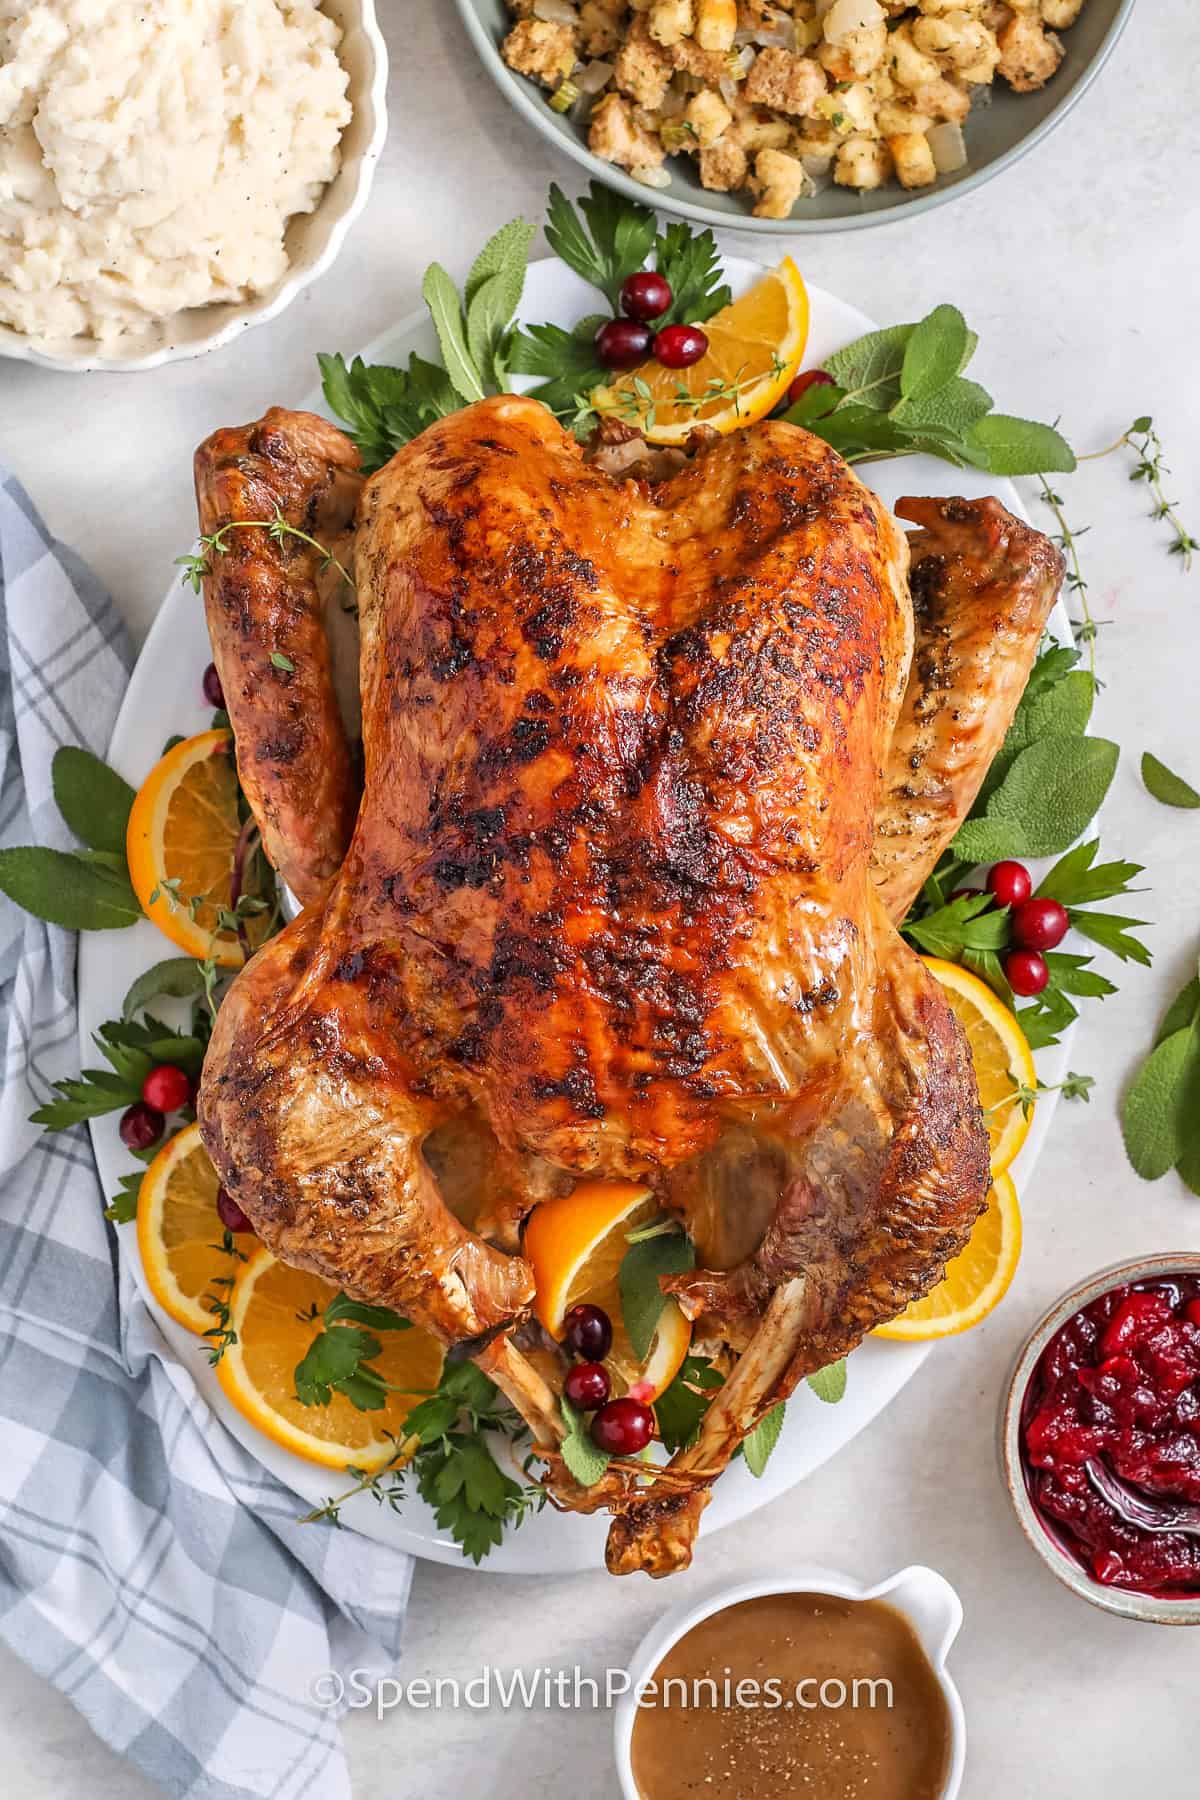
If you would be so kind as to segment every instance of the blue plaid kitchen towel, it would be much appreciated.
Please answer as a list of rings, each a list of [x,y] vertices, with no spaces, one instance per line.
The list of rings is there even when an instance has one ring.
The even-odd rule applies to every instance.
[[[411,1579],[411,1560],[348,1531],[295,1524],[300,1505],[229,1436],[208,1410],[140,1300],[116,1231],[102,1217],[103,1200],[86,1127],[45,1135],[27,1116],[50,1096],[52,1081],[79,1073],[72,934],[28,918],[0,894],[0,1011],[5,1070],[0,1105],[0,1633],[10,1647],[72,1700],[100,1736],[171,1794],[201,1800],[263,1795],[274,1800],[345,1800],[351,1792],[336,1719],[312,1704],[309,1684],[326,1670],[394,1670]],[[66,743],[104,754],[128,672],[130,653],[113,604],[71,552],[51,539],[23,489],[0,472],[0,843],[73,847],[51,799],[51,756]]]

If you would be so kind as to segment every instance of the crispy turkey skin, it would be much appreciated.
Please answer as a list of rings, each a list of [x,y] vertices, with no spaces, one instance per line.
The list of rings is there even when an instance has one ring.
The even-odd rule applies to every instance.
[[[364,485],[354,558],[360,619],[364,786],[352,835],[337,873],[312,868],[306,908],[241,974],[218,1014],[200,1093],[201,1130],[223,1180],[272,1249],[470,1350],[530,1420],[556,1504],[614,1511],[608,1566],[660,1574],[685,1564],[709,1488],[747,1431],[801,1380],[930,1287],[967,1237],[988,1190],[988,1150],[969,1053],[939,988],[890,922],[888,896],[921,880],[982,780],[985,751],[1015,705],[1037,641],[1030,617],[1054,598],[1049,561],[1023,615],[995,706],[956,753],[937,832],[896,800],[892,740],[912,701],[913,635],[906,540],[881,504],[823,441],[770,421],[715,443],[657,486],[602,474],[538,402],[504,396],[471,406],[425,431]],[[695,1238],[699,1268],[670,1284],[705,1339],[725,1342],[738,1359],[696,1442],[655,1482],[616,1466],[595,1490],[579,1489],[561,1465],[556,1394],[512,1340],[533,1295],[519,1228],[532,1207],[585,1175],[644,1179]],[[241,645],[230,631],[229,571],[209,577],[205,600],[242,763],[255,776],[273,707],[288,715],[299,684],[313,731],[338,753],[327,659],[288,672],[271,664],[267,638],[281,618],[312,620],[311,567],[249,531],[237,577]],[[240,454],[232,431],[197,452],[202,530],[226,522],[212,463]],[[995,518],[978,518],[997,632],[1007,618]],[[311,447],[319,420],[273,412],[274,462],[291,473],[289,434]],[[313,496],[346,459],[323,424]],[[310,850],[315,824],[301,788],[275,770]],[[871,871],[881,807],[891,806],[887,871]],[[972,541],[966,515],[955,522],[964,564]],[[963,686],[978,684],[978,659],[963,658]]]

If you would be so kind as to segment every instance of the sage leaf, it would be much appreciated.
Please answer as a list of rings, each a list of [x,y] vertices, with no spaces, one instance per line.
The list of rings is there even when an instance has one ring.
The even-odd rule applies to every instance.
[[[1181,777],[1176,774],[1151,753],[1145,752],[1141,760],[1141,773],[1144,784],[1151,795],[1161,803],[1170,807],[1190,810],[1200,808],[1200,793]]]
[[[1193,1024],[1163,1039],[1143,1064],[1127,1094],[1122,1109],[1122,1127],[1126,1151],[1134,1170],[1145,1180],[1155,1180],[1166,1174],[1179,1160],[1186,1146],[1187,1100],[1200,1075],[1200,1035]]]
[[[780,1436],[785,1418],[786,1402],[780,1402],[765,1415],[743,1441],[743,1454],[747,1467],[756,1478],[761,1477]]]
[[[1200,1021],[1200,977],[1193,977],[1178,994],[1164,1016],[1155,1039],[1155,1047],[1177,1033]]]
[[[845,1394],[847,1386],[847,1366],[845,1357],[807,1376],[808,1385],[818,1398],[828,1404],[835,1404],[841,1401]]]
[[[684,1272],[694,1267],[695,1258],[693,1244],[683,1231],[677,1231],[640,1241],[630,1246],[622,1261],[618,1278],[624,1324],[635,1354],[643,1362],[648,1355],[666,1299],[659,1285],[659,1276]]]
[[[506,309],[505,324],[515,314],[523,291],[527,268],[529,251],[536,228],[519,216],[499,228],[483,247],[471,268],[464,283],[463,300],[469,318],[473,303],[479,292],[488,281],[500,276],[501,282],[498,292]]]
[[[464,290],[467,348],[485,385],[495,388],[500,386],[500,363],[509,326],[517,310],[523,289],[533,228],[520,217],[500,229],[486,245],[470,271]]]
[[[993,404],[991,396],[979,384],[956,377],[934,393],[902,400],[892,411],[892,418],[913,430],[922,427],[938,428],[964,437],[977,421],[989,413]]]
[[[992,412],[972,427],[965,440],[972,461],[992,474],[1015,476],[1054,472],[1071,472],[1077,467],[1074,453],[1061,435],[1051,426]]]
[[[915,328],[911,325],[896,325],[866,335],[827,358],[823,366],[845,392],[847,399],[885,412],[901,398],[900,380],[906,348]]]
[[[1084,736],[1089,722],[1095,698],[1095,679],[1088,671],[1075,669],[1050,688],[1033,696],[1019,707],[1005,739],[1004,749],[1021,749],[1047,736]]]
[[[484,390],[467,345],[458,293],[450,277],[442,266],[435,262],[428,267],[422,286],[422,293],[434,324],[448,377],[455,390],[468,403],[484,398]]]
[[[24,910],[47,922],[74,930],[122,929],[134,924],[143,914],[128,878],[101,864],[91,863],[80,856],[35,846],[0,849],[0,890]]]
[[[936,307],[914,327],[906,343],[900,374],[900,390],[904,399],[921,399],[936,392],[957,376],[967,352],[968,332],[965,320],[957,308],[948,303]]]
[[[563,1416],[567,1429],[561,1448],[562,1459],[569,1471],[582,1486],[591,1487],[602,1478],[610,1459],[607,1453],[596,1444],[584,1419],[564,1397],[561,1402]]]
[[[1027,680],[1020,704],[1025,704],[1063,679],[1068,672],[1080,663],[1081,655],[1079,649],[1072,645],[1053,645],[1039,655]]]
[[[203,993],[205,985],[201,962],[191,957],[177,957],[163,960],[153,965],[136,978],[127,992],[122,1005],[122,1019],[130,1020],[151,1001],[159,997],[188,998]]]
[[[56,752],[52,765],[52,781],[55,800],[62,817],[78,838],[93,849],[118,855],[124,867],[126,833],[129,815],[136,791],[104,762],[87,751],[66,745]]]
[[[1012,857],[1058,855],[1082,833],[1101,805],[1115,773],[1120,750],[1116,744],[1102,738],[1048,737],[1020,751],[999,787],[990,795],[984,817],[965,822],[953,842],[954,853],[979,864]]]

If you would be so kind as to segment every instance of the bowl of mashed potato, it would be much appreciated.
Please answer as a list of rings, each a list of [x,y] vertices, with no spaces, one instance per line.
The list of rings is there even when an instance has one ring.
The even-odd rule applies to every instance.
[[[0,353],[65,369],[141,370],[207,352],[278,313],[333,262],[351,223],[365,203],[385,134],[386,51],[371,0],[0,0]]]

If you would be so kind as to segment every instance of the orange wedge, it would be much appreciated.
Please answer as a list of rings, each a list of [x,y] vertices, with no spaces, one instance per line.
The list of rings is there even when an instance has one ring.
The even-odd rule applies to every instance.
[[[154,1297],[173,1319],[199,1335],[213,1328],[215,1308],[223,1301],[229,1289],[214,1284],[230,1278],[240,1263],[223,1249],[224,1229],[216,1210],[218,1176],[200,1139],[198,1124],[193,1123],[168,1140],[146,1170],[138,1194],[137,1236],[144,1271]],[[233,1240],[242,1251],[256,1240],[246,1234]]]
[[[987,984],[962,965],[925,956],[926,965],[945,990],[947,999],[966,1034],[973,1059],[991,1152],[991,1172],[994,1179],[1010,1167],[1027,1136],[1032,1122],[1033,1102],[1021,1103],[1019,1091],[1033,1092],[1037,1078],[1032,1052],[1016,1018]]]
[[[591,394],[594,407],[642,430],[648,440],[665,445],[683,445],[694,427],[703,424],[725,435],[766,416],[776,406],[795,376],[806,347],[809,327],[809,302],[804,282],[792,258],[786,257],[747,293],[701,326],[708,339],[708,353],[689,368],[669,369],[652,359]]]
[[[987,1209],[981,1216],[965,1249],[947,1265],[942,1280],[932,1291],[887,1324],[877,1328],[873,1335],[895,1341],[922,1341],[955,1335],[976,1325],[992,1311],[1007,1291],[1019,1261],[1022,1238],[1022,1223],[1015,1186],[1007,1174],[998,1176],[988,1197]]]
[[[280,1262],[263,1246],[240,1266],[230,1300],[230,1326],[236,1337],[217,1367],[222,1390],[239,1412],[274,1442],[312,1462],[335,1468],[354,1467],[373,1472],[385,1466],[394,1455],[409,1411],[437,1385],[444,1359],[441,1346],[419,1329],[379,1331],[380,1354],[369,1363],[394,1388],[379,1411],[362,1411],[335,1390],[328,1406],[304,1406],[295,1395],[295,1371],[321,1326],[315,1320],[338,1291],[320,1278]]]
[[[639,1361],[623,1324],[619,1285],[619,1268],[629,1248],[627,1234],[657,1219],[661,1210],[649,1189],[628,1181],[583,1181],[568,1195],[541,1203],[531,1214],[524,1234],[524,1253],[533,1268],[536,1285],[534,1311],[551,1335],[562,1338],[566,1314],[578,1303],[595,1304],[608,1314],[613,1326],[613,1343],[606,1361],[615,1395],[637,1388],[637,1397],[650,1402],[665,1390],[684,1361],[691,1340],[691,1325],[673,1300],[666,1301],[645,1361]]]
[[[237,967],[245,960],[237,935],[218,931],[218,908],[229,906],[234,857],[241,829],[232,733],[214,729],[182,741],[160,759],[135,797],[127,828],[126,851],[132,885],[145,912],[177,947],[198,958],[212,957],[219,965]],[[243,924],[253,949],[268,934],[268,914],[247,916]]]

